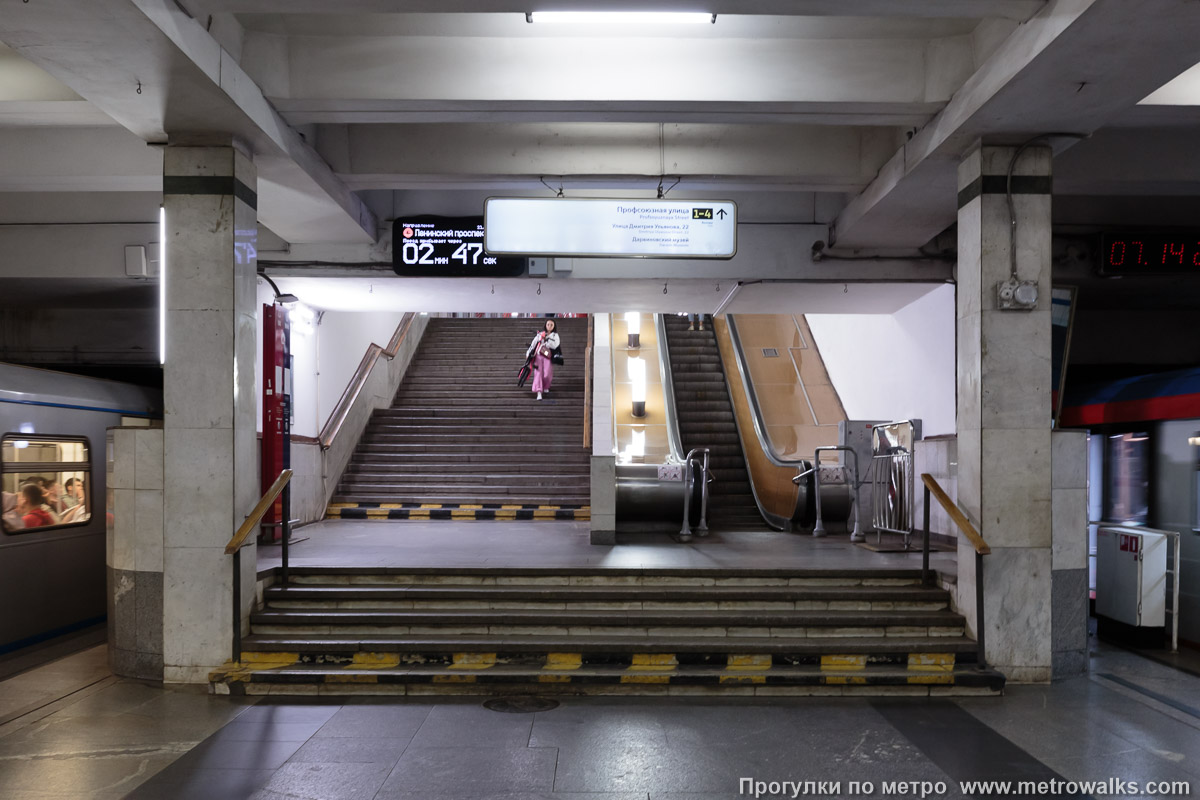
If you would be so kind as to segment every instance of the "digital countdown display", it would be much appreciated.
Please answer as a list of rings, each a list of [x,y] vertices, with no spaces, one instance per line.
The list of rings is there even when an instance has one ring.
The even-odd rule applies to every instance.
[[[1125,235],[1106,234],[1101,237],[1100,274],[1121,275],[1200,272],[1200,231],[1186,233],[1141,233]]]
[[[523,275],[528,261],[523,257],[506,257],[489,255],[484,249],[485,230],[482,217],[414,216],[396,219],[393,224],[393,268],[396,274],[405,277],[517,277]]]

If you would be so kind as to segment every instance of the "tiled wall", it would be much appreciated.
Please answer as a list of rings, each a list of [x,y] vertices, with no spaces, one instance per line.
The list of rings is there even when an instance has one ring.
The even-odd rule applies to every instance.
[[[163,566],[164,562],[163,433],[162,428],[113,428],[108,431],[106,444],[107,514],[106,560],[108,585],[108,633],[110,664],[114,674],[148,680],[163,680]]]

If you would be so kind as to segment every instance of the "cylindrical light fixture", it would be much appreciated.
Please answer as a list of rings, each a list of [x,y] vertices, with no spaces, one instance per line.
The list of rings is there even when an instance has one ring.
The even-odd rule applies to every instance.
[[[632,416],[636,418],[643,418],[647,415],[645,409],[646,393],[646,363],[641,357],[628,358],[628,368],[631,385]]]
[[[625,317],[627,326],[628,338],[627,344],[630,349],[640,349],[640,312],[626,312]]]

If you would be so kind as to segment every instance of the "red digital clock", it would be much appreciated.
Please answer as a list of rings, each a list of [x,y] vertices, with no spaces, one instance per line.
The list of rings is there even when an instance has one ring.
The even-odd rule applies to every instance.
[[[1200,272],[1200,232],[1172,234],[1159,233],[1121,234],[1104,234],[1101,238],[1100,274],[1121,275]]]

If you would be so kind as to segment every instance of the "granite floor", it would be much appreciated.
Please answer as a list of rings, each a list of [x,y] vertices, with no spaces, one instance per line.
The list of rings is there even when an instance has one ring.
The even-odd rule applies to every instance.
[[[108,676],[71,692],[61,676],[76,671],[81,682],[94,676],[104,648],[95,648],[23,674],[29,684],[62,685],[65,696],[0,724],[0,797],[10,800],[77,798],[320,800],[708,800],[750,796],[742,782],[840,782],[839,797],[884,796],[884,781],[944,783],[936,797],[1007,796],[960,786],[961,781],[1138,781],[1139,789],[1123,796],[1145,796],[1146,781],[1184,783],[1167,796],[1190,796],[1200,784],[1200,678],[1093,641],[1090,674],[1046,686],[1011,686],[1004,698],[914,699],[810,698],[774,702],[707,699],[568,699],[552,710],[507,714],[482,707],[480,700],[414,702],[364,698],[325,701],[280,698],[257,701],[159,689]],[[853,793],[849,782],[872,782],[875,791]]]
[[[684,544],[676,542],[667,534],[622,534],[615,546],[590,545],[588,522],[528,521],[485,522],[463,521],[386,521],[325,520],[296,529],[292,538],[297,542],[289,548],[289,564],[305,566],[535,567],[687,568],[702,569],[794,567],[814,569],[873,569],[920,568],[921,551],[878,553],[851,544],[845,534],[818,538],[802,533],[727,531],[714,530],[710,536]],[[260,570],[280,564],[280,546],[257,547]],[[955,553],[935,552],[930,555],[932,568],[954,573]]]

